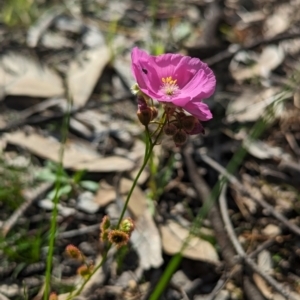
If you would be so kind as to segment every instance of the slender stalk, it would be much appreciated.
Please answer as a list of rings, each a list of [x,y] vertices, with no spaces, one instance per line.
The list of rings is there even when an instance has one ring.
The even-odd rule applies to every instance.
[[[152,142],[150,132],[147,126],[146,127],[146,134],[147,136],[144,160],[142,165],[139,171],[134,180],[130,190],[128,194],[123,208],[118,221],[117,228],[120,224],[124,216],[130,199],[134,189],[136,186],[139,178],[141,174],[147,165],[148,161],[152,154],[153,149],[162,133],[162,130],[165,123],[165,119],[163,123],[163,124],[154,142]],[[111,242],[105,251],[101,261],[95,268],[92,273],[88,275],[88,276],[84,281],[80,288],[73,294],[71,293],[67,299],[68,300],[70,300],[79,295],[82,291],[87,283],[90,279],[103,265],[107,258],[109,250],[110,250],[112,246]]]
[[[49,296],[51,283],[51,278],[52,262],[56,235],[57,225],[56,220],[57,222],[58,211],[59,195],[59,191],[61,186],[61,182],[60,178],[62,177],[63,171],[63,160],[65,145],[68,133],[68,126],[70,117],[71,105],[71,101],[68,96],[68,105],[66,114],[63,120],[62,133],[62,143],[59,154],[59,164],[57,172],[57,178],[55,186],[55,193],[53,201],[54,206],[51,217],[50,231],[49,242],[49,247],[47,257],[46,267],[45,280],[45,285],[44,300],[47,300]]]

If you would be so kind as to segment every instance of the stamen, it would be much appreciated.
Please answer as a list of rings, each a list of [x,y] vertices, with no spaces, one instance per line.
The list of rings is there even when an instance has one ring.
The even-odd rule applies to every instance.
[[[162,78],[163,85],[162,83],[161,90],[167,95],[174,95],[177,91],[178,93],[179,88],[177,84],[177,79],[173,80],[171,76],[164,78]]]

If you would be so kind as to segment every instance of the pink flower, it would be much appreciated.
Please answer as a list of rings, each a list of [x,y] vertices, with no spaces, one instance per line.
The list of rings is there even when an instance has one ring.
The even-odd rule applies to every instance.
[[[141,91],[148,96],[160,102],[170,103],[185,110],[201,121],[206,121],[213,118],[208,106],[201,100],[211,96],[214,92],[216,84],[216,80],[212,71],[206,64],[195,58],[178,54],[165,54],[157,56],[150,55],[136,47],[132,51],[131,55],[132,59],[132,72]]]

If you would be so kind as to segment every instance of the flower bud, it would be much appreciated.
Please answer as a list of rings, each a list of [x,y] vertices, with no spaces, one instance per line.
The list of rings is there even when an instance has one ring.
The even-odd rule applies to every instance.
[[[178,130],[173,136],[173,139],[177,147],[178,146],[182,146],[187,140],[187,136],[186,132],[182,130]]]
[[[120,230],[126,233],[130,236],[135,227],[134,224],[134,223],[132,219],[128,217],[128,218],[123,219],[121,223],[119,229],[120,227]]]
[[[150,108],[152,112],[152,117],[151,121],[156,118],[157,118],[158,114],[158,109],[156,107],[152,107]]]
[[[181,121],[181,125],[184,130],[188,132],[192,131],[195,126],[195,125],[197,121],[197,119],[193,116],[186,116],[182,118],[181,117],[180,123]]]
[[[138,116],[140,122],[145,126],[147,126],[150,122],[152,119],[153,114],[151,108],[149,107],[145,107],[147,108],[139,108],[137,112],[137,116]]]
[[[119,230],[111,230],[108,235],[108,238],[111,243],[116,245],[117,248],[123,247],[122,246],[127,244],[129,240],[129,235],[123,231]]]
[[[106,216],[108,215],[104,216],[100,225],[100,240],[103,241],[103,242],[108,240],[108,236],[110,225],[110,220],[108,216]]]
[[[55,292],[51,292],[50,297],[49,295],[49,300],[58,300],[58,297],[56,293]]]
[[[70,244],[66,247],[65,251],[67,255],[71,258],[75,259],[76,260],[83,261],[84,259],[84,257],[80,250],[75,246],[71,244]]]
[[[131,88],[131,90],[132,94],[137,95],[140,91],[139,87],[137,83],[135,83]]]
[[[88,265],[84,265],[80,266],[77,270],[77,274],[84,278],[88,277],[92,272],[94,268],[94,266],[93,265],[87,266]]]
[[[178,130],[178,129],[174,124],[170,123],[168,124],[166,124],[163,129],[165,134],[171,136],[173,136]]]

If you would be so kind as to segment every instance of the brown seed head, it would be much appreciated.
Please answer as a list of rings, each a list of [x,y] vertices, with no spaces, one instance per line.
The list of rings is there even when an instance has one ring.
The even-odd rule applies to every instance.
[[[111,230],[108,235],[108,239],[111,243],[116,245],[117,248],[123,247],[122,246],[127,244],[129,240],[129,235],[123,231],[121,230]]]

